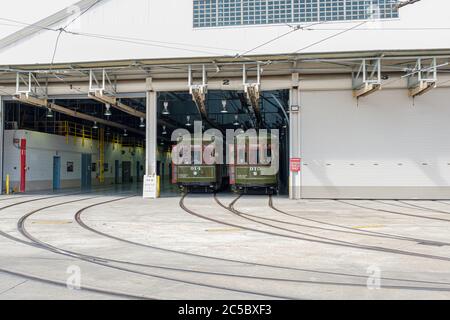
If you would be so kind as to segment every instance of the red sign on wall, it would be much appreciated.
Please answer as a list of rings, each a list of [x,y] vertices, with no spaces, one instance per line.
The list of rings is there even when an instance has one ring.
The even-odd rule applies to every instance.
[[[301,170],[301,159],[299,158],[292,158],[290,161],[290,171],[293,172],[300,172]]]

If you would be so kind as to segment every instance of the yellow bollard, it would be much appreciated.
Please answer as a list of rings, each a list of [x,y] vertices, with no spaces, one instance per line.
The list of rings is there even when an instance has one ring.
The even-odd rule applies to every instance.
[[[10,193],[10,178],[9,174],[7,175],[6,176],[6,194],[9,195]]]
[[[161,177],[159,176],[157,176],[157,198],[159,198],[161,193],[161,185],[160,187]]]

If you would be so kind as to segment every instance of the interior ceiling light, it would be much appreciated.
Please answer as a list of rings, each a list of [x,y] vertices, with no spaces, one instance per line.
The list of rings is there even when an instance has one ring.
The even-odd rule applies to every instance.
[[[233,126],[239,126],[240,124],[238,120],[238,115],[235,115],[235,120],[233,124],[235,125]]]
[[[164,108],[162,114],[165,115],[170,115],[170,113],[168,109],[169,105],[169,102],[165,101],[164,104]]]
[[[124,128],[124,132],[123,136],[126,137],[128,136],[127,130],[125,129]]]
[[[140,122],[141,120],[139,128],[140,127],[141,128],[145,128],[146,124],[145,126],[145,119],[144,118],[140,118]]]
[[[192,126],[191,121],[191,117],[189,116],[186,117],[187,121],[186,126],[188,127]]]
[[[98,126],[96,121],[95,120],[93,127],[91,128],[95,129],[98,129]]]
[[[222,100],[222,104],[223,108],[221,111],[221,113],[228,113],[227,106],[227,100]]]
[[[111,107],[111,105],[109,104],[104,105],[106,106],[106,109],[104,115],[107,116],[112,116]]]
[[[166,127],[164,124],[163,129],[162,135],[163,133],[163,135],[167,135]]]
[[[52,109],[48,108],[47,111],[46,117],[48,118],[52,118],[54,117]]]

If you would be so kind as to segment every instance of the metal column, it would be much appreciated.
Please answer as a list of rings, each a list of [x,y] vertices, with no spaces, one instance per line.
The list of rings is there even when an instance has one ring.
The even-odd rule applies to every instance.
[[[0,194],[4,193],[3,192],[3,183],[4,179],[3,170],[4,148],[4,104],[2,98],[2,96],[0,96]]]
[[[157,174],[157,92],[151,90],[151,80],[147,80],[148,86],[148,90],[146,96],[146,107],[147,105],[146,114],[146,166],[146,175],[148,176]]]
[[[292,86],[290,92],[290,159],[302,159],[301,146],[301,114],[300,101],[299,78],[299,73],[292,74]],[[301,170],[298,172],[292,172],[290,168],[289,189],[289,196],[291,200],[301,199],[301,177],[302,173]]]

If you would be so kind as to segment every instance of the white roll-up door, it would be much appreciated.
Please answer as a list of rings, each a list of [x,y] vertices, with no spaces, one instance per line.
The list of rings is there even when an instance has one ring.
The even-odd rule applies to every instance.
[[[450,89],[435,89],[413,100],[406,90],[383,90],[360,99],[358,104],[350,91],[310,91],[301,93],[302,119],[301,141],[303,162],[302,175],[302,198],[362,198],[409,199],[413,198],[430,199],[450,199]]]

